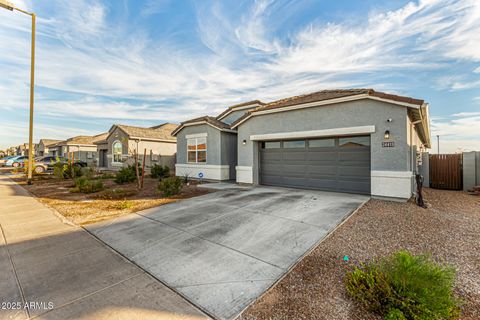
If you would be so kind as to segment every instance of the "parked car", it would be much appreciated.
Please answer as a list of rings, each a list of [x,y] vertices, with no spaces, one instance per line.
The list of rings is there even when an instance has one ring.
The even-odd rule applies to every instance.
[[[5,166],[10,167],[16,167],[14,168],[20,167],[23,163],[24,161],[28,159],[28,156],[14,156],[6,161]]]
[[[14,157],[15,156],[7,156],[0,159],[0,167],[2,167],[6,165],[7,160],[8,160]]]
[[[69,160],[63,157],[49,156],[42,156],[44,157],[39,157],[35,159],[35,161],[33,169],[36,173],[42,173],[53,170],[55,164],[58,162],[65,164],[67,164]],[[75,166],[83,167],[87,167],[89,165],[85,162],[80,160],[75,160],[74,163]]]

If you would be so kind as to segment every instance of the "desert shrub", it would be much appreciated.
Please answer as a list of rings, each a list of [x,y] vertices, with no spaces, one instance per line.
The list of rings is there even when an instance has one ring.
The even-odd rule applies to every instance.
[[[90,180],[86,178],[88,177],[83,176],[82,177],[76,178],[75,181],[75,187],[69,191],[71,191],[71,192],[92,193],[94,193],[103,190],[104,186],[102,181],[96,180]]]
[[[116,173],[115,179],[114,181],[119,184],[128,183],[133,182],[137,180],[135,166],[133,165],[128,165],[127,167],[123,167],[121,170]],[[140,171],[141,173],[141,168]]]
[[[95,177],[95,179],[113,179],[117,176],[115,174],[111,173],[103,173]]]
[[[79,169],[82,171],[82,176],[84,176],[88,178],[89,179],[93,179],[95,176],[95,168],[93,166],[90,166]]]
[[[177,177],[169,177],[160,181],[158,186],[158,190],[166,197],[174,196],[175,195],[179,194],[183,185],[183,181],[181,178]]]
[[[82,168],[69,162],[69,163],[56,162],[53,166],[54,168],[54,175],[59,179],[70,179],[82,176],[83,175]]]
[[[135,203],[133,201],[127,200],[117,202],[114,206],[115,208],[120,210],[129,209],[133,207]]]
[[[101,193],[96,196],[96,198],[108,200],[111,200],[124,199],[131,196],[134,196],[137,192],[136,190],[120,189],[106,189]]]
[[[164,166],[156,164],[154,164],[151,168],[151,177],[156,179],[160,179],[168,177],[170,173],[170,169],[168,166]]]
[[[372,261],[355,268],[346,274],[345,281],[347,293],[369,310],[382,316],[388,320],[454,319],[458,318],[460,312],[459,301],[453,294],[453,287],[455,276],[455,270],[451,267],[437,264],[425,255],[414,256],[407,251],[400,251],[392,255],[379,260]]]

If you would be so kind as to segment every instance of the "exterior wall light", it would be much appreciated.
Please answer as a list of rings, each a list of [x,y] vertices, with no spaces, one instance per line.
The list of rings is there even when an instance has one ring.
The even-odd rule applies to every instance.
[[[384,139],[386,140],[390,139],[390,131],[388,130],[386,130],[384,134]]]
[[[246,145],[247,141],[244,139],[242,142],[243,145]]]

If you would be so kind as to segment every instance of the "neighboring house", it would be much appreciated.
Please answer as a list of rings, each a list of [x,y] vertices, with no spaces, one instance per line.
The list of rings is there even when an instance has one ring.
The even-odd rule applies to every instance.
[[[177,138],[177,175],[197,176],[200,172],[205,179],[220,180],[234,179],[239,183],[256,184],[367,194],[377,197],[408,199],[415,191],[414,173],[418,172],[417,165],[421,152],[430,147],[430,135],[428,105],[422,100],[378,92],[371,89],[351,89],[347,90],[326,90],[276,101],[266,104],[257,101],[231,107],[216,118],[205,117],[183,122],[173,133]],[[205,155],[197,154],[205,148]],[[228,135],[229,139],[221,138]]]
[[[124,125],[113,125],[107,134],[104,139],[97,141],[98,159],[99,166],[111,170],[117,170],[123,167],[124,165],[133,163],[133,158],[135,151],[139,156],[139,161],[143,160],[143,155],[146,149],[146,155],[145,164],[147,169],[155,164],[166,165],[173,169],[175,164],[176,144],[176,138],[172,136],[172,132],[178,125],[165,122],[164,124],[148,128]]]
[[[62,141],[63,140],[45,139],[41,139],[38,144],[37,151],[37,156],[53,156],[52,150],[51,146],[52,147],[56,144]],[[55,150],[55,148],[52,149]]]
[[[97,164],[95,162],[97,158],[97,142],[105,139],[107,133],[103,133],[98,135],[92,136],[76,136],[63,141],[58,142],[48,147],[51,156],[58,156],[68,158],[74,158],[75,160],[79,160],[87,162],[89,164]]]
[[[20,156],[21,155],[27,155],[27,149],[24,144],[22,145],[20,145],[16,147],[16,152],[15,150],[16,155]]]
[[[24,143],[24,155],[29,155],[29,143]],[[34,157],[37,156],[38,144],[34,143],[32,144],[33,148],[33,153]]]

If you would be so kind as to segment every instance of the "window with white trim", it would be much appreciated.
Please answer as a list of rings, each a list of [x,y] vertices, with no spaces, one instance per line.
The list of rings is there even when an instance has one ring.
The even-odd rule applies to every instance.
[[[122,160],[123,146],[121,142],[117,140],[117,141],[114,142],[112,146],[113,156],[113,162],[118,163],[120,163]]]
[[[187,162],[190,163],[206,163],[207,153],[207,143],[206,138],[190,138],[192,139],[187,139]]]

